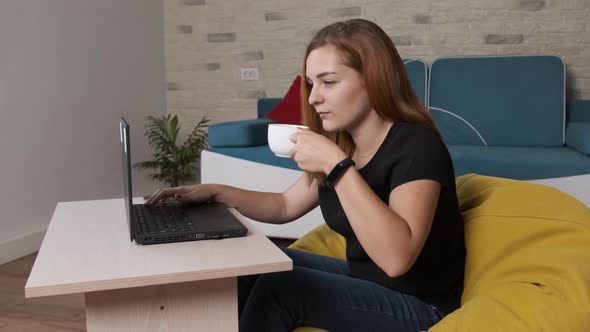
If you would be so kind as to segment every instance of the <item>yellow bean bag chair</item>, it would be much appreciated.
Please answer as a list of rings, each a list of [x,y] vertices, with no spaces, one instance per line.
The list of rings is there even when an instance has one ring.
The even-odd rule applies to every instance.
[[[465,282],[461,308],[450,314],[428,331],[434,332],[461,331],[577,331],[590,332],[590,209],[574,198],[553,188],[527,182],[469,174],[456,178],[460,209],[464,218],[467,255],[466,259]],[[334,257],[345,258],[345,239],[322,224],[289,247]],[[296,332],[315,332],[324,331],[315,328],[296,328]]]

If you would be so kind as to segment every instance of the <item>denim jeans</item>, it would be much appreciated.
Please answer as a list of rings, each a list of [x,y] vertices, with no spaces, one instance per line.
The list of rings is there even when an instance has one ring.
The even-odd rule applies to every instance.
[[[257,331],[282,332],[292,332],[295,327],[307,326],[325,329],[333,332],[348,331],[415,331],[426,330],[443,318],[433,306],[413,296],[390,289],[373,282],[347,276],[349,269],[347,261],[290,249],[282,249],[293,261],[293,271],[238,277],[238,286],[239,328],[241,332]]]

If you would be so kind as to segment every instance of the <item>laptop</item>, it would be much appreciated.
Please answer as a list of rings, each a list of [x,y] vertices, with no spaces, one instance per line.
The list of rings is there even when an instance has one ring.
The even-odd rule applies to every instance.
[[[141,244],[153,244],[197,240],[218,239],[243,236],[247,234],[247,228],[222,204],[213,202],[201,203],[160,203],[151,207],[146,207],[142,204],[133,204],[131,169],[130,132],[129,124],[121,117],[120,124],[120,133],[122,152],[125,208],[131,241]]]

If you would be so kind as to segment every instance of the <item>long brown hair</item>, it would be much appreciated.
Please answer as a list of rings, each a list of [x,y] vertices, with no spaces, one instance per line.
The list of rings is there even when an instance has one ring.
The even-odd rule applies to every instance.
[[[438,132],[434,123],[429,113],[416,96],[411,86],[403,63],[391,39],[379,26],[372,22],[361,19],[353,19],[345,21],[333,23],[319,30],[312,39],[307,48],[303,64],[302,76],[306,78],[306,62],[311,51],[328,45],[333,46],[339,51],[345,65],[355,70],[362,75],[367,91],[370,105],[384,120],[422,123]],[[320,119],[313,107],[309,102],[311,90],[308,81],[304,78],[301,82],[301,93],[302,121],[304,125],[309,126],[311,130],[327,137],[336,143],[351,158],[356,147],[349,133],[345,131],[328,133],[324,130]],[[322,173],[307,173],[310,184],[315,177],[321,184],[325,179],[326,175]]]

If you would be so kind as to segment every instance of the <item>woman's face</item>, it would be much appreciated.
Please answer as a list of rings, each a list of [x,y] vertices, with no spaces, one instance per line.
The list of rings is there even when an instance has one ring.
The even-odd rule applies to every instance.
[[[309,103],[313,106],[320,118],[325,131],[330,132],[345,130],[349,131],[359,125],[371,111],[367,92],[361,74],[349,67],[343,64],[339,51],[334,46],[325,46],[311,51],[306,60],[306,79],[310,87]]]

